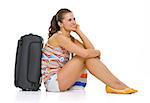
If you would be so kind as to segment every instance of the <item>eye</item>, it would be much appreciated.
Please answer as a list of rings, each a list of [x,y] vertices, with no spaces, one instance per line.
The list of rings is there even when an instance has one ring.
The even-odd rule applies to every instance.
[[[70,21],[71,21],[71,19],[67,20]]]

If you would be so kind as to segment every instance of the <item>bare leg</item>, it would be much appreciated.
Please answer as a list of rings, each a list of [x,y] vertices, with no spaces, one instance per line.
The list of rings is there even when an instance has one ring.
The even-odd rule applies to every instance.
[[[91,59],[86,59],[86,62],[85,62],[87,69],[90,68],[89,71],[89,72],[95,76],[97,78],[105,83],[105,84],[110,86],[111,87],[118,89],[123,89],[129,87],[126,85],[113,75],[103,63],[97,58],[89,58]],[[81,44],[77,42],[76,44],[83,48],[85,47]]]
[[[70,88],[79,77],[82,72],[85,68],[85,66],[87,70],[93,75],[97,78],[105,83],[105,84],[117,89],[123,89],[128,87],[124,84],[114,76],[98,58],[94,58],[86,59],[80,57],[76,55],[76,56],[73,57],[72,60],[68,61],[58,73],[58,77],[59,87],[61,91],[68,90],[66,89]]]
[[[88,69],[90,73],[94,75],[94,76],[100,80],[105,83],[105,84],[117,89],[123,89],[129,87],[127,86],[114,76],[102,62],[97,58],[89,58],[91,59],[86,59],[86,67],[91,69]]]
[[[70,86],[72,86],[73,83],[77,80],[84,69],[86,67],[87,70],[97,78],[103,82],[107,85],[111,86],[112,88],[121,89],[127,88],[129,86],[127,86],[115,77],[107,68],[98,58],[93,58],[85,59],[80,57],[76,55],[76,56],[73,57],[72,60],[71,60],[64,65],[62,69],[58,72],[58,77],[59,87],[61,91],[67,90]]]
[[[58,73],[58,79],[59,87],[61,91],[64,91],[71,87],[76,81],[80,76],[82,72],[84,69],[85,63],[85,59],[82,58],[76,55],[77,56],[75,56],[65,64],[62,68]]]

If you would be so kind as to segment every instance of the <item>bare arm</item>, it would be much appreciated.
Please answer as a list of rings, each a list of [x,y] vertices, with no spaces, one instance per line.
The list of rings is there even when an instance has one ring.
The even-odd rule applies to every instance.
[[[76,31],[75,31],[79,36],[83,42],[84,47],[87,48],[95,49],[92,43],[91,42],[83,33],[79,28],[79,26],[78,24]]]
[[[76,39],[75,40],[75,44],[76,44],[81,47],[84,48],[85,48],[83,44],[83,43]],[[101,54],[99,50],[99,55],[98,57],[97,55],[98,59],[100,59]]]
[[[79,44],[84,46],[84,48],[88,48],[95,49],[93,45],[90,40],[86,37],[80,29],[78,24],[77,23],[77,27],[75,31],[73,32],[76,32],[79,36],[83,42],[84,43],[82,43],[78,41]],[[100,50],[99,52],[100,55],[99,56],[97,56],[100,60],[100,56],[101,55]]]
[[[97,50],[92,49],[88,49],[82,48],[74,43],[67,37],[66,37],[61,34],[59,35],[57,35],[56,39],[60,46],[64,47],[64,48],[70,52],[75,53],[75,54],[84,58],[98,57],[97,56],[99,55],[99,51]]]

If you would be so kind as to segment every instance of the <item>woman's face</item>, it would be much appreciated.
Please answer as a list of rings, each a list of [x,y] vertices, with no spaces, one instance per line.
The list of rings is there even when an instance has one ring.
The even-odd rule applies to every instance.
[[[61,24],[63,28],[67,31],[72,31],[76,30],[76,23],[75,18],[73,14],[73,13],[70,12],[63,15],[63,17],[64,17]]]

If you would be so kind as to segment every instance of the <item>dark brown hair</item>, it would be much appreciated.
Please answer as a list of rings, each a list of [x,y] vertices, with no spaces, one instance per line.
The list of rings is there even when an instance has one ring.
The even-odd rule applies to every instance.
[[[62,24],[62,20],[65,18],[63,18],[64,14],[72,12],[71,10],[64,8],[60,9],[56,14],[57,15],[54,15],[50,23],[49,32],[49,38],[55,33],[60,30],[60,28],[58,24],[58,22],[61,22]]]

